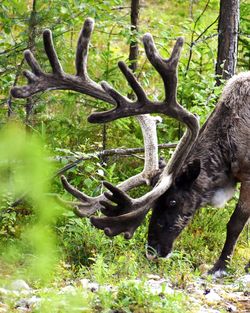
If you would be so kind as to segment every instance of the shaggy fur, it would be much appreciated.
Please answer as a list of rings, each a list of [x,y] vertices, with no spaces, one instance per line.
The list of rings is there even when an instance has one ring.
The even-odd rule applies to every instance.
[[[152,215],[149,228],[149,245],[156,249],[161,256],[165,256],[170,252],[174,240],[185,226],[199,207],[209,204],[221,207],[233,196],[237,182],[241,183],[241,192],[239,202],[227,226],[227,239],[221,255],[212,271],[224,270],[227,262],[231,256],[238,237],[250,215],[250,72],[238,74],[229,80],[215,109],[201,129],[197,140],[186,159],[184,167],[170,188],[157,202]],[[173,208],[173,200],[177,203]]]

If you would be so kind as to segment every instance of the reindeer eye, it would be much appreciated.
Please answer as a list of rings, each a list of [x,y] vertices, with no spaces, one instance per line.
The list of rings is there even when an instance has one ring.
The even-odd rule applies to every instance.
[[[176,205],[176,201],[175,200],[171,200],[169,203],[169,204],[171,207],[175,207]]]
[[[160,220],[157,224],[157,225],[159,228],[163,228],[164,227],[164,223],[161,221]]]

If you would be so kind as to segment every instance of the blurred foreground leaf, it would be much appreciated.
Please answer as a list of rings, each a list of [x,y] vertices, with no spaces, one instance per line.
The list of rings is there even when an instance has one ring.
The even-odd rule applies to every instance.
[[[52,175],[52,168],[45,151],[43,142],[37,137],[26,132],[23,126],[10,124],[2,129],[0,135],[0,201],[1,205],[0,218],[0,254],[3,264],[12,265],[15,269],[12,268],[12,275],[17,276],[24,275],[28,278],[37,280],[46,281],[53,278],[53,270],[57,262],[57,256],[56,239],[53,225],[57,217],[60,212],[60,208],[46,195],[49,191],[50,186],[49,179]],[[10,207],[5,197],[15,199],[25,192],[27,193],[27,203],[24,207],[30,207],[31,215],[29,222],[25,223],[19,235],[15,228],[15,219],[19,215],[24,219],[18,207],[14,209]],[[8,217],[12,217],[11,222],[11,228],[6,228],[3,222]],[[13,240],[3,240],[8,238],[9,236]]]

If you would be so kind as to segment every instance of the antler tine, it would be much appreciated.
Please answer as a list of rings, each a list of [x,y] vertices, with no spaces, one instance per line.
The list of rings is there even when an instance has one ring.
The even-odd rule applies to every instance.
[[[96,228],[104,230],[104,232],[107,236],[112,237],[117,235],[121,233],[124,233],[124,238],[127,239],[131,239],[138,226],[140,226],[145,216],[149,210],[149,209],[145,210],[144,208],[140,208],[140,213],[138,209],[136,216],[135,216],[134,212],[129,213],[115,217],[111,216],[107,217],[99,217],[91,216],[90,219],[91,222]]]
[[[28,85],[19,87],[12,87],[11,92],[12,96],[18,98],[27,98],[39,92],[52,89],[71,90],[86,94],[115,105],[115,100],[105,92],[100,85],[88,78],[87,71],[87,64],[88,48],[91,34],[94,26],[94,22],[91,18],[87,18],[84,24],[81,32],[79,36],[78,45],[76,55],[76,75],[72,75],[64,73],[53,44],[52,33],[48,29],[43,32],[44,48],[52,68],[52,74],[46,73],[42,71],[38,63],[32,53],[28,50],[24,52],[24,56],[32,71],[24,71],[24,75],[28,80]]]
[[[101,203],[105,209],[102,210],[106,217],[92,217],[91,222],[98,228],[103,229],[107,235],[112,236],[123,233],[130,239],[135,229],[141,224],[137,221],[141,221],[153,205],[156,199],[160,197],[170,186],[175,176],[178,172],[192,147],[198,135],[199,129],[199,124],[197,118],[180,105],[176,99],[177,87],[177,68],[181,50],[183,43],[183,38],[178,38],[169,59],[163,59],[156,48],[151,34],[146,34],[143,38],[144,47],[148,58],[151,63],[159,73],[163,80],[165,91],[165,100],[162,102],[152,102],[147,98],[145,99],[143,94],[141,103],[138,100],[131,104],[128,101],[124,103],[123,112],[119,113],[120,103],[117,112],[113,116],[114,118],[138,114],[138,112],[142,113],[153,113],[151,112],[163,113],[178,120],[186,125],[187,129],[170,161],[163,171],[157,184],[149,193],[137,199],[132,199],[124,192],[111,185],[106,185],[112,194],[106,197],[118,205],[112,206],[105,201]],[[125,76],[133,89],[134,79],[125,69]],[[114,96],[114,100],[122,102],[123,98]],[[139,83],[136,82],[135,87],[138,88]],[[142,92],[139,85],[139,93]],[[112,97],[115,94],[110,93]]]
[[[102,82],[101,85],[104,90],[113,98],[116,104],[116,107],[108,111],[101,112],[97,112],[92,114],[88,117],[88,121],[94,123],[102,123],[115,120],[122,117],[126,117],[136,115],[144,114],[152,112],[153,108],[149,100],[148,100],[145,92],[138,81],[133,73],[127,66],[124,62],[121,61],[117,64],[137,97],[136,101],[132,101],[126,97],[122,95],[117,91],[110,86],[107,82]]]
[[[64,73],[53,45],[52,34],[48,29],[44,31],[44,46],[52,68],[52,74],[44,73],[30,51],[26,51],[24,55],[33,72],[25,71],[28,82],[27,86],[13,88],[11,92],[14,97],[26,98],[38,92],[53,89],[63,89],[72,90],[118,105],[113,109],[106,112],[95,113],[89,117],[89,121],[99,123],[111,121],[118,118],[149,113],[163,113],[184,123],[189,128],[179,145],[177,154],[163,171],[158,183],[152,191],[138,199],[133,199],[126,195],[125,191],[144,183],[148,183],[150,179],[159,169],[155,161],[158,160],[155,135],[151,136],[145,126],[147,122],[147,117],[137,117],[143,132],[144,140],[149,143],[148,148],[152,144],[151,150],[154,155],[154,166],[150,166],[150,153],[146,153],[146,159],[143,172],[127,180],[117,188],[106,184],[111,193],[105,196],[118,204],[115,206],[103,200],[103,194],[98,199],[89,197],[79,191],[69,184],[66,179],[63,179],[64,188],[81,201],[77,205],[76,214],[84,217],[84,213],[97,211],[95,205],[99,206],[100,200],[104,211],[110,217],[92,218],[91,222],[111,236],[124,231],[126,238],[130,238],[156,199],[167,190],[171,183],[174,175],[175,166],[180,167],[191,148],[197,136],[199,128],[195,117],[179,105],[176,99],[177,83],[177,66],[183,41],[180,37],[176,43],[169,59],[164,60],[158,52],[150,35],[145,35],[143,39],[145,50],[149,60],[162,77],[165,89],[165,100],[161,102],[150,101],[133,74],[124,63],[119,63],[120,68],[138,98],[133,102],[123,96],[104,82],[101,86],[87,77],[87,59],[89,43],[94,24],[92,19],[86,19],[78,41],[76,56],[76,76]]]
[[[85,194],[77,189],[68,182],[65,176],[61,176],[61,181],[63,186],[67,192],[68,192],[81,202],[75,202],[62,200],[61,203],[67,206],[69,206],[74,207],[74,211],[77,216],[82,217],[87,217],[91,215],[97,211],[100,208],[99,201],[103,200],[104,196],[102,197],[90,197]]]
[[[151,101],[147,98],[145,92],[129,68],[123,62],[119,62],[118,64],[121,70],[137,97],[136,101],[132,102],[112,88],[106,83],[102,83],[103,89],[113,98],[117,105],[118,106],[111,110],[103,112],[99,112],[91,114],[88,119],[90,122],[99,123],[108,122],[123,117],[131,116],[150,113],[162,113],[174,118],[184,123],[189,127],[189,123],[188,119],[193,119],[190,113],[178,103],[176,98],[177,88],[177,67],[180,56],[181,49],[183,45],[184,41],[182,37],[178,38],[169,59],[163,59],[156,48],[152,37],[149,33],[143,36],[143,42],[148,59],[158,72],[163,79],[165,91],[165,99],[163,102]],[[191,124],[195,124],[192,121]]]
[[[184,40],[182,37],[179,37],[176,42],[172,51],[170,58],[164,60],[160,55],[155,45],[153,38],[151,34],[148,33],[143,36],[143,42],[146,54],[148,59],[158,72],[162,78],[164,83],[165,94],[165,98],[169,105],[176,101],[177,77],[177,68],[180,55]]]
[[[107,211],[103,210],[104,214],[108,213],[107,214],[115,216],[128,212],[123,210],[119,211],[117,209],[113,210],[113,205],[111,208],[109,203],[105,200],[109,197],[107,192],[98,196],[94,197],[87,196],[86,194],[80,191],[73,186],[67,181],[66,177],[62,176],[61,179],[64,188],[68,192],[78,200],[81,202],[66,201],[62,199],[59,199],[60,203],[67,207],[74,207],[74,211],[77,216],[82,217],[89,217],[97,211],[103,206],[110,209],[115,212],[111,214],[111,211]],[[134,176],[129,178],[117,186],[121,192],[129,190],[144,184],[148,184],[151,180],[159,171],[158,167],[151,165],[150,172],[148,170],[146,166],[142,172]],[[104,183],[105,187],[107,185]]]
[[[184,38],[182,37],[178,37],[176,42],[173,48],[170,58],[168,59],[167,60],[173,64],[177,68],[181,53],[182,48],[184,43]]]
[[[86,196],[85,194],[81,192],[70,184],[67,180],[65,176],[61,176],[61,180],[62,184],[65,189],[66,190],[76,198],[81,201],[88,201],[90,197]]]
[[[121,71],[125,77],[132,89],[135,93],[137,97],[137,102],[141,102],[140,103],[141,106],[147,103],[147,97],[145,92],[131,70],[123,61],[118,61],[118,65]],[[123,96],[105,82],[102,82],[102,86],[106,92],[107,91],[110,94],[112,98],[114,98],[117,104],[117,106],[121,106],[119,105],[122,104],[122,108],[121,108],[123,111],[126,110],[126,106],[131,104],[131,101],[127,98]]]
[[[23,74],[27,79],[29,84],[34,83],[37,81],[37,76],[31,72],[27,70],[25,70],[24,69]]]
[[[157,136],[156,127],[157,121],[157,117],[153,117],[149,115],[140,116],[140,115],[136,117],[140,124],[142,131],[145,148],[145,155],[144,168],[142,172],[136,175],[129,178],[117,186],[121,192],[127,191],[144,184],[150,184],[153,177],[163,171],[159,169],[158,151]],[[81,202],[79,203],[73,203],[75,213],[80,217],[90,216],[91,215],[98,210],[103,206],[105,207],[102,202],[106,201],[105,195],[108,197],[107,193],[101,195],[96,197],[90,197],[88,196],[71,185],[63,175],[61,179],[63,185],[65,189],[77,199]],[[116,208],[113,213],[104,210],[104,214],[115,215],[115,216],[129,212],[126,210],[120,210],[120,211]],[[105,184],[104,182],[104,186],[110,186],[110,184]],[[72,205],[72,201],[67,204]],[[65,203],[64,199],[61,203]],[[110,205],[106,203],[106,207]]]
[[[88,207],[87,203],[72,201],[68,201],[63,199],[58,195],[53,195],[54,199],[61,205],[65,208],[74,212],[79,218],[88,217],[94,213],[95,213],[96,209],[94,206]]]
[[[107,199],[109,199],[118,205],[111,205],[107,200],[99,202],[103,207],[101,210],[104,215],[107,215],[103,217],[97,217],[93,216],[89,219],[93,225],[98,228],[104,230],[106,235],[112,237],[122,233],[124,233],[124,239],[131,239],[133,235],[136,230],[141,224],[144,218],[150,209],[152,204],[154,203],[154,200],[164,193],[168,189],[172,182],[173,176],[170,174],[165,177],[163,175],[156,187],[149,193],[137,199],[134,199],[130,197],[124,192],[118,188],[109,183],[104,183],[106,187],[111,191],[111,194],[104,193]]]
[[[25,77],[26,77],[28,81],[28,85],[20,87],[13,87],[11,90],[11,94],[13,97],[20,98],[26,98],[39,91],[41,90],[38,88],[40,77],[44,74],[41,68],[36,60],[30,50],[25,50],[24,53],[24,57],[26,61],[32,70],[32,72],[25,70],[23,73]],[[31,87],[31,86],[35,86],[36,87]]]
[[[113,109],[109,111],[112,112],[116,113],[116,111],[119,111],[121,104],[122,106],[125,102],[126,104],[126,98],[119,93],[119,92],[114,89],[105,81],[104,80],[101,84],[102,88],[114,99],[116,103],[116,107]],[[124,109],[124,106],[121,108]],[[100,113],[102,113],[101,111]],[[104,111],[103,113],[105,113]]]
[[[199,124],[197,118],[179,104],[176,98],[177,96],[177,69],[182,47],[184,43],[184,39],[181,37],[178,38],[168,59],[163,59],[160,55],[155,45],[152,35],[148,33],[143,36],[144,47],[148,59],[161,76],[164,83],[165,95],[165,114],[175,118],[179,121],[184,123],[187,127],[187,129],[184,135],[180,141],[174,153],[168,163],[164,171],[164,176],[168,173],[173,173],[177,174],[179,169],[180,169],[185,158],[189,152],[192,146],[197,137],[199,129]],[[186,149],[183,151],[183,146]]]
[[[57,54],[55,50],[53,42],[52,33],[49,29],[45,29],[47,30],[44,30],[43,35],[44,45],[45,51],[49,60],[53,73],[59,75],[59,76],[63,74],[63,70],[58,58]]]
[[[91,217],[90,220],[93,225],[98,228],[104,230],[106,235],[112,237],[124,232],[124,239],[131,239],[135,231],[142,222],[149,209],[148,207],[141,207],[134,211],[133,202],[132,204],[133,199],[129,197],[126,193],[109,183],[104,181],[104,185],[114,194],[105,193],[106,197],[113,201],[115,200],[118,206],[113,206],[105,201],[100,202],[106,208],[101,211],[108,216],[104,217]],[[113,214],[108,214],[111,212]],[[107,215],[105,211],[107,211]]]
[[[89,44],[90,40],[94,27],[94,20],[91,18],[87,18],[85,21],[78,40],[76,54],[76,58],[75,62],[76,66],[76,75],[84,77],[86,79],[88,78],[87,69],[87,63]]]
[[[76,71],[76,75],[71,75],[64,72],[60,63],[53,43],[52,34],[50,30],[45,30],[43,34],[44,43],[44,47],[52,69],[52,73],[44,73],[33,55],[30,51],[25,51],[24,55],[26,60],[32,71],[25,70],[24,74],[28,81],[28,85],[20,87],[16,87],[12,88],[11,92],[14,97],[21,98],[27,98],[38,92],[54,89],[71,90],[86,94],[114,105],[118,98],[125,102],[129,100],[117,93],[110,91],[111,87],[103,83],[104,89],[98,84],[90,79],[87,72],[87,61],[90,38],[94,27],[94,22],[92,18],[87,18],[80,33],[78,41],[75,61]],[[159,173],[158,158],[157,136],[154,118],[140,115],[137,118],[142,130],[145,145],[148,149],[145,154],[145,162],[143,172],[130,178],[118,185],[122,190],[126,191],[138,186],[149,183],[154,176]],[[76,214],[81,217],[91,215],[100,208],[99,202],[105,200],[104,194],[97,197],[90,197],[81,192],[68,183],[67,179],[62,177],[62,182],[65,189],[81,202],[71,203],[67,203],[74,206]],[[146,96],[133,74],[130,73],[125,64],[120,63],[119,66],[123,72],[136,94],[138,99],[143,102]],[[109,91],[115,98],[111,97],[105,90]],[[97,122],[90,117],[89,122]],[[98,121],[103,121],[103,118]]]
[[[88,122],[101,123],[111,121],[119,118],[134,115],[143,114],[147,113],[147,109],[145,106],[148,102],[145,92],[130,69],[127,66],[124,62],[120,61],[118,65],[132,89],[135,93],[137,97],[137,100],[133,102],[129,99],[121,94],[110,86],[107,82],[102,82],[101,85],[104,90],[113,98],[116,103],[116,107],[108,111],[92,113],[88,118]],[[151,110],[148,109],[150,113]]]
[[[132,89],[135,93],[137,97],[137,101],[144,103],[147,101],[147,97],[145,92],[138,81],[133,73],[129,67],[123,61],[119,61],[118,64],[119,67],[125,77]]]
[[[25,50],[24,53],[24,57],[26,61],[32,70],[32,72],[37,76],[39,76],[44,73],[43,72],[40,66],[30,50]]]

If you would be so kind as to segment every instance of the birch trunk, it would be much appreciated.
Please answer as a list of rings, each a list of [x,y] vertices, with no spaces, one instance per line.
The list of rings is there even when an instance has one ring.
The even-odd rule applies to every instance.
[[[217,81],[217,85],[220,85],[221,83],[220,79],[228,79],[234,75],[235,73],[237,58],[238,37],[239,23],[239,0],[220,0],[220,10],[218,30],[219,35],[218,40],[218,49],[216,69]]]

